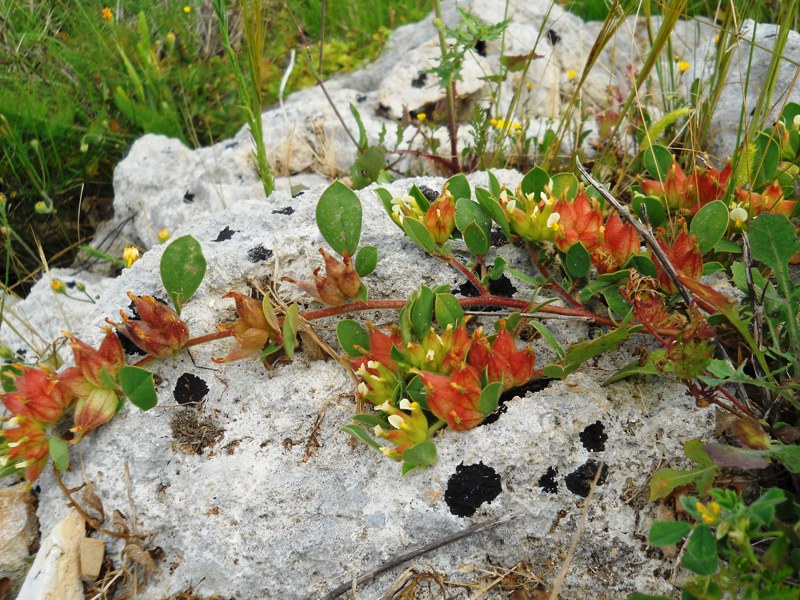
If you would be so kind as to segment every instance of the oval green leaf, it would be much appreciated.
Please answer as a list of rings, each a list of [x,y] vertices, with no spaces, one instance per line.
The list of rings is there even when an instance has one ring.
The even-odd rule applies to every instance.
[[[489,186],[491,193],[495,197],[499,197],[502,189],[498,179],[491,171],[487,171],[488,178],[489,182]]]
[[[368,245],[360,248],[357,253],[355,259],[355,268],[357,273],[361,278],[373,273],[377,265],[378,257],[378,251],[377,247]]]
[[[501,382],[494,382],[486,386],[481,392],[479,400],[479,407],[480,411],[488,415],[497,409],[499,400],[503,390],[503,386]]]
[[[474,221],[471,221],[463,231],[463,238],[465,243],[472,254],[476,256],[483,256],[488,252],[490,245],[490,239],[478,224]]]
[[[489,214],[478,203],[471,200],[462,198],[456,202],[455,223],[458,229],[463,232],[471,222],[475,222],[484,232],[488,237],[491,230],[491,224],[492,220]]]
[[[456,201],[462,198],[469,199],[471,198],[471,189],[467,178],[462,174],[457,174],[447,180],[447,188],[451,193],[453,197]]]
[[[491,194],[486,190],[482,188],[475,188],[475,194],[479,204],[500,227],[507,238],[511,238],[510,226],[507,218],[495,196]]]
[[[434,311],[437,324],[444,330],[448,325],[452,325],[455,329],[463,321],[464,315],[463,311],[456,297],[450,293],[437,293],[435,299],[435,304]]]
[[[355,254],[360,239],[362,223],[362,208],[358,196],[347,186],[339,181],[334,181],[322,194],[318,202],[315,215],[318,228],[323,237],[332,249],[342,256],[346,253],[351,257]]]
[[[552,193],[553,197],[559,200],[565,199],[568,200],[574,200],[577,195],[579,185],[577,177],[571,173],[559,173],[552,177],[553,186],[552,187]]]
[[[190,298],[198,288],[205,274],[207,264],[200,245],[190,234],[179,238],[170,243],[164,251],[160,263],[160,273],[164,287],[172,300],[177,312],[180,313],[182,304]]]
[[[427,333],[431,326],[433,320],[434,300],[434,293],[426,286],[421,286],[418,292],[418,296],[411,306],[410,314],[413,333],[417,339],[421,340]]]
[[[422,222],[409,218],[403,219],[403,229],[409,238],[428,252],[434,254],[436,250],[435,243],[431,234]]]
[[[69,443],[57,436],[53,435],[48,439],[49,449],[49,454],[54,464],[59,471],[65,471],[69,466]]]
[[[145,411],[154,407],[157,403],[157,396],[154,383],[153,373],[145,369],[134,366],[126,365],[121,368],[118,373],[118,380],[125,396],[129,399],[132,404]]]
[[[297,345],[297,333],[299,322],[299,307],[295,304],[291,304],[287,309],[283,324],[284,351],[288,358],[292,359],[294,355],[294,351]]]
[[[676,543],[684,538],[692,530],[692,524],[681,521],[655,521],[651,527],[648,536],[648,542],[651,546],[658,547],[668,546]]]
[[[545,186],[549,185],[550,178],[547,172],[537,166],[535,166],[525,175],[521,183],[521,189],[524,194],[534,194],[534,198],[538,201],[540,193],[544,190]]]
[[[665,181],[667,175],[671,166],[674,161],[674,157],[669,149],[661,145],[654,144],[649,147],[641,154],[643,163],[646,169],[652,178],[661,182]]]
[[[772,135],[763,131],[758,134],[755,142],[756,150],[755,156],[753,160],[752,170],[753,181],[758,185],[767,183],[772,181],[776,176],[780,159],[780,146],[776,138]]]
[[[391,218],[392,210],[392,201],[393,197],[391,193],[384,188],[376,188],[374,191],[378,196],[387,213]]]
[[[625,263],[625,268],[632,268],[642,275],[649,277],[656,278],[657,276],[657,270],[652,260],[648,257],[641,255],[634,255]]]
[[[723,238],[727,229],[729,221],[729,215],[727,205],[721,200],[716,200],[704,205],[695,215],[692,219],[690,226],[690,233],[696,236],[701,253],[705,254],[713,249],[716,244]]]
[[[685,553],[681,562],[682,566],[699,575],[709,576],[716,573],[719,563],[716,541],[714,536],[710,529],[705,525],[697,525],[692,533],[688,541]]]
[[[341,427],[341,430],[359,439],[368,445],[378,450],[381,446],[358,425],[350,424]]]
[[[667,214],[665,206],[662,200],[651,196],[638,196],[631,202],[635,212],[641,221],[649,224],[653,227],[657,227],[663,225],[666,220]]]
[[[348,319],[344,319],[337,324],[336,331],[338,340],[341,346],[350,358],[355,358],[364,355],[365,351],[369,351],[370,347],[370,337],[368,332],[361,324],[354,320]]]
[[[432,441],[426,440],[407,449],[403,454],[403,461],[402,474],[404,475],[418,468],[430,466],[435,463],[437,454],[435,445]]]
[[[565,267],[570,275],[575,278],[582,278],[587,276],[591,265],[591,261],[589,253],[583,244],[579,242],[568,249],[565,258]]]

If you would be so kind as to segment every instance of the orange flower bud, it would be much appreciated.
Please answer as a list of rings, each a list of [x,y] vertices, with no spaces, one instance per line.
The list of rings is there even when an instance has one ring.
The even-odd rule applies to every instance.
[[[503,326],[498,333],[490,344],[487,338],[477,331],[473,336],[473,344],[468,357],[468,364],[476,368],[479,372],[486,368],[488,372],[488,378],[490,382],[498,382],[502,381],[504,390],[524,384],[531,379],[535,363],[535,357],[532,350],[528,347],[518,351],[511,335]]]
[[[16,390],[2,395],[2,400],[6,407],[13,415],[37,420],[44,424],[49,424],[57,421],[72,404],[73,399],[68,390],[61,385],[60,380],[54,373],[43,368],[28,367],[19,365],[18,369],[22,372],[19,376],[14,374],[16,368],[7,372],[12,375]]]
[[[79,398],[75,408],[74,421],[74,427],[70,430],[77,435],[72,443],[78,443],[84,436],[97,427],[107,422],[114,416],[120,405],[120,400],[116,390],[107,388],[96,387],[88,394]]]
[[[69,338],[75,361],[75,366],[68,369],[62,373],[60,380],[71,393],[77,396],[85,396],[95,388],[109,388],[108,384],[103,375],[104,369],[112,381],[116,380],[117,373],[124,364],[124,352],[118,337],[109,329],[100,347],[96,350],[87,344],[69,334],[64,334]]]
[[[233,331],[237,341],[228,354],[223,358],[212,358],[213,362],[222,363],[249,357],[260,352],[269,339],[279,345],[283,343],[283,338],[277,322],[270,322],[265,315],[262,303],[250,297],[231,291],[223,297],[235,299],[237,318],[234,322],[220,325],[220,330]]]
[[[49,457],[49,444],[45,429],[46,425],[38,420],[22,416],[18,418],[16,427],[4,429],[2,437],[5,438],[6,449],[3,458],[9,463],[14,464],[19,468],[25,468],[25,478],[28,483],[35,481],[39,476],[46,465]]]
[[[429,207],[423,218],[423,223],[431,234],[436,244],[440,245],[446,242],[449,238],[455,226],[455,202],[451,192],[445,188],[439,197]]]
[[[699,279],[703,271],[703,259],[695,236],[689,234],[685,221],[681,220],[681,231],[671,246],[663,238],[663,229],[659,229],[657,240],[667,257],[679,274],[692,279]],[[662,268],[659,261],[654,261],[657,269],[658,279],[662,289],[667,293],[673,295],[678,293],[678,289]]]
[[[632,225],[623,223],[617,213],[613,213],[606,222],[603,235],[605,241],[593,251],[592,260],[600,273],[606,273],[615,271],[622,267],[631,256],[640,250],[640,241],[637,231]]]
[[[603,220],[603,215],[595,199],[590,199],[582,189],[573,201],[559,200],[552,211],[560,215],[558,222],[559,229],[556,233],[556,245],[560,251],[565,252],[580,241],[590,252],[600,243]]]
[[[131,320],[124,312],[120,311],[124,323],[115,323],[107,319],[108,322],[140,348],[153,356],[161,358],[172,356],[182,349],[189,338],[189,328],[173,309],[149,296],[138,297],[128,292],[128,297],[133,301],[140,318]]]
[[[415,371],[420,377],[427,390],[427,401],[429,409],[438,418],[447,422],[448,426],[457,431],[462,431],[474,428],[484,420],[486,414],[480,411],[479,404],[481,393],[480,371],[471,365],[464,365],[449,376],[422,371]]]

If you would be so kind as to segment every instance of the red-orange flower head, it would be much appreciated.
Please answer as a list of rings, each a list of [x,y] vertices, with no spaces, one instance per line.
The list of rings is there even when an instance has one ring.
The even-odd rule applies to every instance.
[[[73,400],[69,392],[61,385],[60,380],[55,373],[44,368],[30,367],[20,365],[7,372],[12,376],[15,390],[2,395],[2,400],[8,410],[15,416],[26,417],[37,420],[44,424],[51,424],[58,420],[71,405]],[[14,371],[22,371],[17,376]]]
[[[36,419],[23,416],[15,416],[9,423],[12,427],[2,430],[0,437],[0,470],[7,466],[12,465],[19,469],[25,469],[25,478],[29,485],[38,478],[48,461],[49,453],[49,443],[46,434],[46,424]]]
[[[727,183],[732,170],[730,164],[721,172],[715,169],[698,170],[687,179],[685,198],[682,201],[681,207],[686,214],[693,215],[706,204],[723,197],[727,187]]]
[[[695,236],[689,234],[685,221],[680,221],[681,230],[671,246],[664,239],[663,229],[659,228],[657,240],[667,257],[679,274],[698,281],[703,272],[703,259]],[[678,289],[662,268],[659,261],[655,260],[659,282],[662,289],[667,293],[673,295],[678,294]]]
[[[603,234],[603,243],[596,247],[592,255],[592,260],[600,273],[608,273],[620,269],[631,256],[640,251],[640,241],[636,229],[631,225],[623,222],[615,211],[606,221]]]
[[[455,211],[456,207],[454,199],[451,192],[445,187],[439,197],[430,205],[423,218],[423,223],[432,236],[434,241],[438,245],[442,245],[448,240],[455,226]]]
[[[664,199],[669,209],[676,210],[684,205],[687,192],[687,178],[679,164],[674,160],[669,169],[663,182],[655,180],[643,179],[641,183],[642,189],[645,195],[650,195]]]
[[[222,363],[237,360],[255,355],[261,351],[268,340],[278,345],[283,344],[283,338],[274,313],[267,319],[262,303],[250,297],[231,291],[223,297],[235,299],[236,313],[239,318],[232,322],[220,325],[219,329],[223,331],[232,331],[237,341],[224,358],[212,358],[213,362]]]
[[[766,187],[764,191],[760,194],[737,188],[735,192],[736,199],[748,209],[750,218],[753,218],[762,212],[766,212],[776,214],[781,214],[790,217],[795,207],[796,200],[789,200],[785,199],[782,186],[776,180]]]
[[[464,365],[448,376],[422,371],[415,371],[420,377],[427,390],[427,401],[429,409],[438,418],[444,421],[453,429],[459,431],[469,430],[480,424],[486,416],[479,408],[481,392],[480,370],[470,365]]]
[[[391,358],[391,350],[393,345],[399,345],[401,341],[400,335],[393,331],[390,336],[369,324],[370,348],[361,350],[368,352],[364,355],[351,359],[351,365],[361,380],[357,387],[359,397],[377,406],[392,398],[399,383],[397,362]]]
[[[590,253],[600,242],[602,233],[603,216],[596,200],[587,196],[582,188],[573,201],[559,200],[552,211],[560,215],[558,222],[559,229],[556,233],[556,245],[560,251],[565,252],[580,241]]]
[[[470,335],[466,332],[466,322],[462,322],[456,329],[449,324],[440,336],[432,326],[420,343],[409,343],[399,351],[404,355],[404,362],[412,367],[427,371],[444,374],[448,374],[464,362],[471,345]]]
[[[472,345],[467,362],[481,373],[486,367],[489,382],[502,382],[505,390],[527,383],[532,377],[535,364],[535,357],[532,349],[528,347],[518,351],[511,335],[502,325],[500,330],[491,343],[480,329],[474,332]]]
[[[138,297],[129,292],[128,296],[135,304],[140,319],[130,319],[124,312],[120,311],[124,323],[115,323],[107,319],[109,323],[141,349],[154,357],[164,358],[173,356],[184,347],[189,338],[189,328],[173,309],[149,296]]]
[[[120,341],[112,331],[108,330],[103,342],[97,350],[68,334],[75,359],[75,366],[64,371],[60,378],[65,388],[78,398],[75,409],[73,431],[76,435],[75,442],[80,441],[87,433],[112,419],[119,406],[119,396],[117,380],[117,374],[124,364],[124,354]]]

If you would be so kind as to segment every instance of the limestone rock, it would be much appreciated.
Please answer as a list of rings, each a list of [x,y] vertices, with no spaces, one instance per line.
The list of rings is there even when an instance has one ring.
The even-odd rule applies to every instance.
[[[85,530],[84,520],[75,510],[70,510],[66,516],[56,525],[42,543],[35,559],[16,600],[83,600],[84,596],[80,568],[80,546]]]
[[[141,530],[156,534],[166,558],[138,598],[162,598],[192,586],[196,594],[243,598],[314,598],[384,560],[472,524],[514,513],[515,521],[436,551],[415,562],[458,581],[476,581],[488,563],[509,568],[526,559],[545,581],[552,582],[554,565],[569,545],[592,478],[602,462],[605,468],[590,507],[588,524],[562,594],[566,598],[624,597],[628,592],[670,593],[659,573],[672,565],[646,550],[645,538],[654,509],[644,501],[646,480],[663,456],[678,456],[685,440],[711,435],[712,413],[699,411],[676,382],[643,379],[602,387],[597,383],[629,359],[630,353],[605,357],[564,381],[540,381],[510,400],[497,420],[465,433],[444,430],[437,438],[438,460],[432,468],[401,478],[399,466],[362,444],[352,445],[342,429],[354,413],[353,382],[336,362],[313,360],[305,348],[292,363],[280,363],[270,372],[254,360],[215,366],[210,359],[227,353],[228,340],[192,348],[192,355],[152,364],[159,377],[159,406],[147,412],[128,407],[80,443],[84,469],[107,510],[129,510],[131,496]],[[210,332],[233,316],[231,303],[221,297],[230,289],[247,292],[247,282],[265,286],[277,265],[279,274],[305,279],[319,259],[315,249],[323,243],[312,219],[319,190],[293,198],[278,192],[265,201],[241,201],[235,208],[187,224],[174,235],[193,234],[203,246],[208,263],[207,277],[183,312],[194,336]],[[379,245],[381,257],[376,272],[365,280],[372,298],[405,297],[420,284],[446,284],[456,290],[464,282],[458,272],[422,254],[387,217],[373,190],[358,192],[365,210],[362,243]],[[90,329],[127,304],[126,291],[162,295],[157,274],[162,246],[147,252],[88,315],[83,338],[99,339],[101,331]],[[64,500],[48,471],[42,476],[39,517],[46,531],[65,516]],[[204,381],[201,405],[183,406],[175,390],[189,375]],[[564,344],[593,335],[585,324],[549,323]],[[364,598],[380,597],[408,564],[357,590]],[[405,193],[414,182],[438,191],[445,180],[423,177],[387,185],[394,194]],[[308,301],[292,286],[278,283],[278,293],[287,301]],[[525,260],[522,250],[506,244],[495,251],[511,261]],[[374,312],[357,316],[380,324],[394,321],[395,313]],[[319,323],[316,330],[332,345],[335,320]],[[500,180],[514,187],[522,175],[498,171]],[[541,365],[547,361],[548,345],[534,341]],[[84,475],[65,473],[66,485],[76,485]],[[487,186],[485,173],[470,176],[473,185]],[[451,588],[448,597],[466,598],[465,588]],[[107,539],[109,556],[118,556],[117,542]],[[125,484],[125,464],[131,473],[131,491]]]

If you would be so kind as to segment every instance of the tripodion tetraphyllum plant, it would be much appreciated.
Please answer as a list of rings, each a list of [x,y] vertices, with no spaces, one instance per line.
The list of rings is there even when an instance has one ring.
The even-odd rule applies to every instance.
[[[119,340],[110,328],[97,349],[68,334],[75,365],[61,370],[45,365],[6,364],[2,368],[3,402],[8,412],[0,441],[3,475],[21,472],[29,483],[36,479],[51,456],[59,469],[67,468],[68,443],[76,443],[119,411],[125,396],[145,411],[157,402],[152,373],[142,367],[156,358],[166,360],[194,344],[234,336],[234,345],[218,362],[282,354],[291,359],[296,348],[298,328],[317,319],[378,309],[399,310],[395,325],[383,329],[351,319],[340,320],[336,336],[357,379],[356,398],[369,408],[344,429],[402,465],[403,473],[434,464],[436,433],[445,427],[459,432],[477,426],[496,410],[502,395],[538,377],[564,378],[590,358],[614,349],[633,334],[647,334],[661,346],[609,378],[609,383],[633,374],[672,374],[683,381],[700,406],[714,404],[758,427],[771,442],[753,447],[754,435],[739,437],[745,448],[708,444],[710,456],[725,466],[751,466],[756,453],[763,464],[776,459],[794,472],[800,471],[795,445],[780,443],[780,416],[786,406],[798,407],[794,381],[800,376],[798,308],[788,269],[800,256],[796,229],[788,217],[797,213],[797,197],[785,174],[797,173],[800,135],[792,117],[800,108],[794,105],[765,142],[760,135],[741,160],[720,170],[698,170],[687,176],[667,149],[648,145],[640,160],[650,175],[633,188],[629,205],[624,206],[578,164],[588,187],[570,172],[550,174],[535,166],[514,190],[502,185],[490,171],[488,189],[472,188],[463,174],[451,177],[433,199],[414,186],[398,196],[378,187],[373,191],[391,219],[424,253],[455,268],[474,288],[474,296],[457,298],[444,286],[421,286],[407,299],[370,299],[365,280],[377,266],[378,248],[359,246],[363,212],[358,195],[338,181],[323,192],[315,209],[318,228],[335,254],[320,248],[325,267],[314,268],[311,281],[292,281],[329,308],[301,312],[300,307],[230,292],[239,319],[221,325],[219,331],[193,338],[179,311],[201,283],[206,267],[201,247],[190,235],[176,239],[166,248],[161,261],[162,282],[174,308],[149,296],[130,295],[134,312],[106,322],[149,355],[134,365],[126,365]],[[576,316],[609,329],[601,337],[564,348],[537,316]],[[526,250],[529,265],[511,265],[497,255],[491,262],[493,229]],[[557,361],[537,365],[533,350],[516,341],[528,323],[555,350]],[[537,292],[525,300],[492,294],[493,283],[508,275],[525,282]],[[738,304],[700,279],[713,273],[726,274],[746,295]],[[504,312],[492,326],[475,327],[464,310],[483,306]],[[460,262],[452,251],[455,244],[469,251],[470,261]],[[749,396],[742,385],[757,386],[763,393]]]

